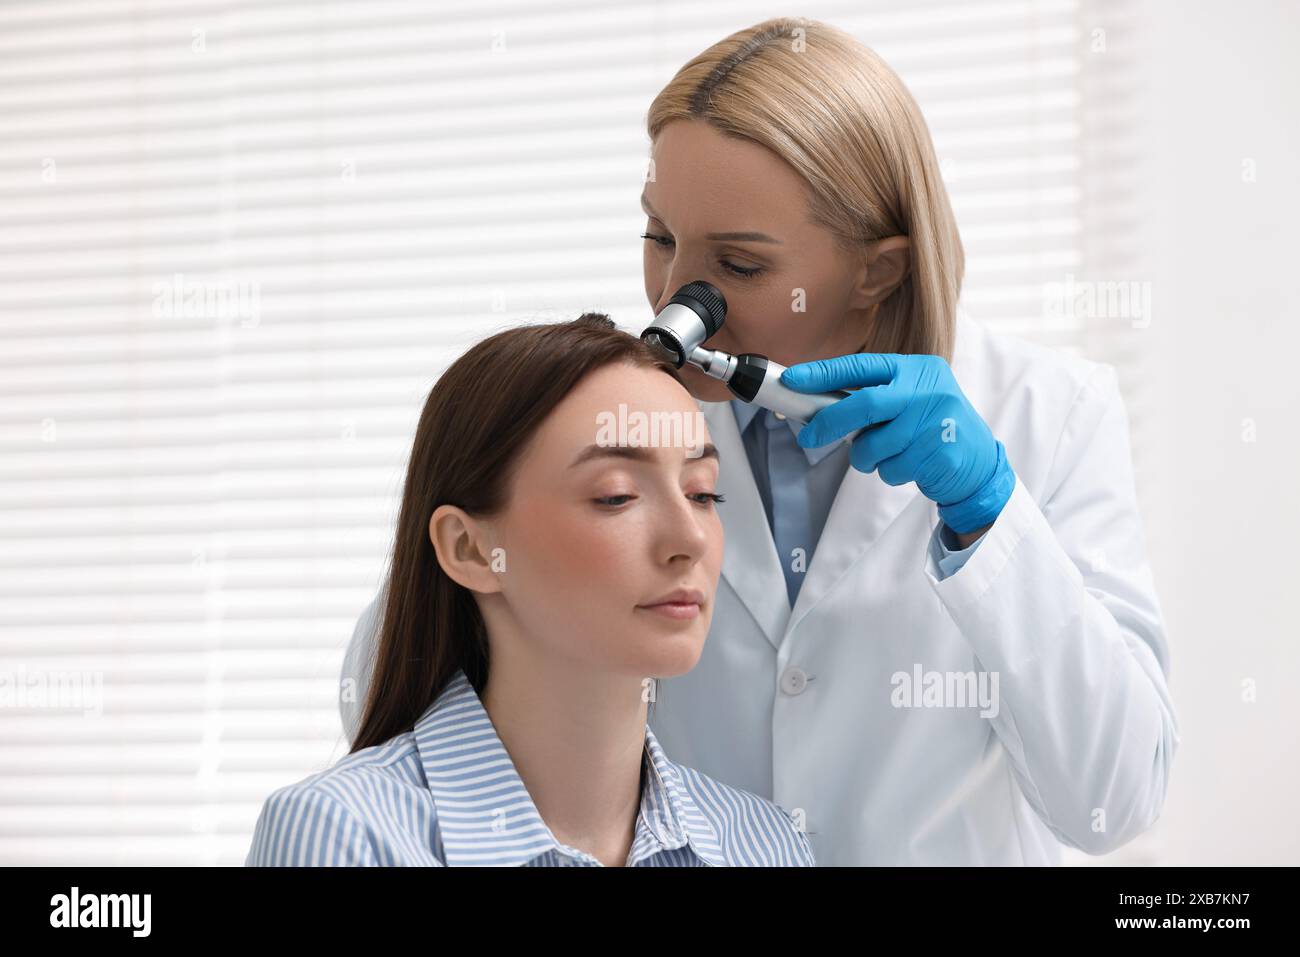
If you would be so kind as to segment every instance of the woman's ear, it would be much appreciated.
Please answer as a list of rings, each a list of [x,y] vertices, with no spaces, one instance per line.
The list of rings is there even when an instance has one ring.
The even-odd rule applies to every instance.
[[[485,594],[499,592],[500,584],[497,572],[504,569],[504,550],[492,547],[490,531],[486,523],[477,520],[458,507],[444,504],[435,509],[429,523],[429,535],[438,561],[444,572],[454,581],[472,591]]]
[[[911,267],[910,237],[903,235],[885,237],[865,244],[862,255],[858,282],[853,291],[853,308],[860,308],[872,305],[886,299],[909,275]]]

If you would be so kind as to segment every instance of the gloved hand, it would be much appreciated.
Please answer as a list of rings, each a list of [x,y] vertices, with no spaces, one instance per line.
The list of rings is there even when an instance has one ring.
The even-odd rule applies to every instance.
[[[881,479],[894,487],[913,480],[925,496],[938,504],[941,520],[956,533],[972,532],[994,523],[1014,489],[1015,476],[1007,461],[1004,448],[962,393],[947,362],[939,356],[861,353],[793,365],[782,373],[780,382],[795,391],[810,393],[857,389],[855,393],[819,411],[802,429],[797,438],[802,448],[826,445],[870,424],[885,423],[858,436],[851,445],[850,462],[858,470],[869,473],[878,469]]]

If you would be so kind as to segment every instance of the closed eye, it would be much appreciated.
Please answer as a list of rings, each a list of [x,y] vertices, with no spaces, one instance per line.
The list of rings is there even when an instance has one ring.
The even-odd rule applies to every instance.
[[[762,267],[743,267],[720,258],[717,264],[730,274],[743,279],[753,278],[762,272]],[[661,248],[666,249],[676,245],[671,237],[648,233],[642,233],[641,238],[651,241]]]
[[[593,499],[596,504],[611,508],[616,508],[622,505],[625,501],[637,497],[629,494],[609,496]],[[688,497],[702,505],[711,505],[726,501],[721,493],[692,493]]]

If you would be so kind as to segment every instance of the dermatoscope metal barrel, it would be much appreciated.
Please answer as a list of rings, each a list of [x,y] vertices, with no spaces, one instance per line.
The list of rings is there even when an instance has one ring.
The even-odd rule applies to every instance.
[[[679,369],[688,362],[713,378],[723,381],[738,398],[778,413],[804,425],[820,410],[852,394],[844,390],[812,394],[799,392],[782,385],[779,378],[785,367],[764,356],[750,353],[734,356],[722,351],[705,348],[702,344],[725,324],[727,306],[723,295],[708,282],[696,280],[680,288],[641,335],[642,339],[655,348]],[[860,434],[860,430],[845,437],[850,441]]]

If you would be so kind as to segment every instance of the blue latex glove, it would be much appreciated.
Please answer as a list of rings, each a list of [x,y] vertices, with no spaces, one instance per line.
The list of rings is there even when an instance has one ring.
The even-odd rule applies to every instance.
[[[855,393],[821,410],[799,431],[798,442],[803,448],[826,445],[870,424],[884,423],[861,434],[852,442],[850,462],[865,474],[878,470],[882,480],[894,487],[912,481],[926,497],[938,504],[941,520],[956,533],[972,532],[994,523],[1012,492],[1016,478],[1006,459],[1005,448],[966,399],[945,360],[938,356],[861,353],[793,365],[782,373],[780,382],[795,391],[810,393],[857,389]]]

